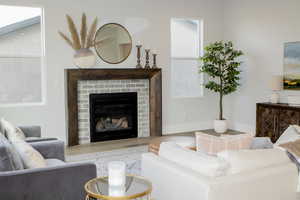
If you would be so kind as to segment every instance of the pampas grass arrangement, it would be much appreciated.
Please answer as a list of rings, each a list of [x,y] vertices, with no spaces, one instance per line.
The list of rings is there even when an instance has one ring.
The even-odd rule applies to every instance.
[[[61,37],[66,41],[68,45],[72,47],[75,51],[74,59],[74,63],[77,67],[82,68],[86,68],[94,66],[96,63],[96,58],[92,50],[90,50],[90,47],[94,46],[94,39],[97,27],[97,25],[98,21],[96,17],[88,31],[87,24],[87,19],[85,13],[83,13],[82,16],[80,33],[79,33],[73,20],[69,15],[66,15],[69,30],[71,34],[71,37],[66,36],[65,34],[60,31],[58,32]]]
[[[68,25],[70,33],[71,33],[71,38],[70,38],[60,31],[59,30],[59,34],[67,43],[70,46],[76,51],[84,48],[88,49],[93,46],[94,46],[94,37],[96,32],[98,20],[96,17],[95,20],[94,20],[88,32],[87,21],[85,13],[82,14],[81,26],[80,35],[79,34],[72,18],[68,15],[66,15]]]

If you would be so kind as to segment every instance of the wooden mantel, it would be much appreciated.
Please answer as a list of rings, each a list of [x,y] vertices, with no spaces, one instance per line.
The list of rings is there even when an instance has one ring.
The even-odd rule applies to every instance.
[[[77,82],[81,80],[113,80],[136,79],[149,79],[149,94],[150,116],[150,136],[162,136],[162,76],[161,69],[137,69],[131,68],[129,69],[67,69],[65,70],[67,81],[67,91],[68,113],[68,146],[74,146],[79,144],[78,131],[78,93]]]

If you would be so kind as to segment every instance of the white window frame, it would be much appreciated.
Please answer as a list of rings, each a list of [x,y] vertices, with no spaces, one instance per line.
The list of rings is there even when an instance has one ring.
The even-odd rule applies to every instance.
[[[8,6],[25,7],[40,8],[41,10],[41,18],[40,22],[41,32],[41,56],[39,57],[31,56],[33,57],[27,56],[9,56],[11,57],[5,56],[6,55],[0,57],[1,58],[40,58],[41,60],[41,101],[37,102],[33,102],[29,103],[25,102],[15,103],[6,103],[4,104],[0,103],[0,107],[23,107],[38,106],[42,106],[46,105],[46,88],[47,90],[46,81],[46,67],[45,48],[45,14],[44,7],[40,6],[27,6],[9,5],[5,5]]]
[[[170,29],[171,27],[171,23],[173,19],[178,20],[182,19],[183,20],[191,20],[196,21],[199,23],[197,33],[198,31],[199,36],[198,41],[199,44],[198,49],[199,54],[198,57],[189,57],[173,56],[172,53],[172,42],[170,42],[171,64],[173,60],[191,60],[198,61],[198,63],[199,67],[201,63],[200,63],[199,59],[204,53],[204,23],[203,19],[193,18],[186,18],[182,17],[178,18],[179,17],[174,17],[170,19]],[[176,96],[172,94],[173,89],[172,88],[175,86],[171,84],[171,93],[171,97],[174,99],[196,98],[200,98],[204,97],[204,77],[203,73],[200,73],[200,77],[202,81],[200,84],[200,94],[198,97],[197,95],[193,96]],[[171,74],[173,69],[172,68],[172,63],[171,66]],[[172,78],[172,73],[171,75],[171,80]]]

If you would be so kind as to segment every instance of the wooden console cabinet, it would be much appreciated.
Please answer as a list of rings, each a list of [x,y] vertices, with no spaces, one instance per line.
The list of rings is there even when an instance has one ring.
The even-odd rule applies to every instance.
[[[272,141],[272,142],[276,142],[277,140],[289,125],[291,125],[295,124],[300,125],[300,107],[290,106],[287,104],[281,104],[263,103],[259,103],[257,104],[256,113],[256,136],[259,137],[270,137]]]

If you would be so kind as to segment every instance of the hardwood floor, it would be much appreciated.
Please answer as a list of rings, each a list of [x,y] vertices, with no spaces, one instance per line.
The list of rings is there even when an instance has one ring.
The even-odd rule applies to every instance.
[[[66,155],[74,155],[91,153],[98,152],[109,151],[117,149],[133,147],[135,146],[148,145],[151,140],[157,137],[148,137],[146,138],[138,138],[119,140],[109,141],[93,143],[80,145],[70,147],[66,147]],[[163,136],[161,137],[181,136],[179,135],[186,136],[190,136],[194,135],[194,132],[184,132],[186,133],[182,133],[172,134]]]

